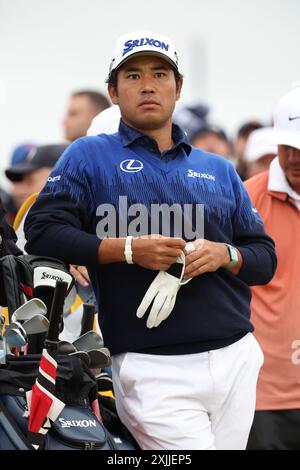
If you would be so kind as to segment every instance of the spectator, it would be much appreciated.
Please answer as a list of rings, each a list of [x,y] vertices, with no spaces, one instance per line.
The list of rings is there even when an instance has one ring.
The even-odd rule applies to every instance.
[[[266,127],[255,130],[251,133],[249,137],[244,151],[245,157],[245,175],[248,179],[264,171],[268,170],[269,166],[271,162],[277,154],[277,146],[271,143],[273,134],[273,128]]]
[[[15,165],[7,169],[5,173],[8,179],[15,184],[15,194],[21,206],[31,195],[39,192],[43,188],[52,169],[59,158],[67,146],[63,144],[61,145],[50,145],[40,146],[33,149],[26,159]],[[18,231],[18,244],[23,251],[24,248],[25,240],[23,230],[24,217],[23,222]]]
[[[27,157],[26,159],[15,165],[9,168],[5,172],[6,176],[10,181],[15,183],[22,182],[22,186],[17,190],[16,195],[20,204],[21,204],[32,194],[40,191],[44,185],[54,165],[67,146],[67,145],[62,144],[60,145],[47,145],[34,148]]]
[[[14,166],[19,164],[26,160],[27,156],[28,158],[29,153],[35,149],[36,145],[31,143],[26,143],[24,144],[18,145],[13,151],[12,155],[11,156],[11,166]]]
[[[88,128],[89,128],[94,117],[99,113],[110,106],[110,104],[106,96],[99,92],[87,90],[83,90],[72,94],[70,100],[64,120],[63,125],[64,123],[65,136],[66,140],[72,142],[81,137],[86,135]]]
[[[19,194],[22,193],[22,182],[12,182],[11,180],[12,188],[11,194],[7,192],[0,188],[0,193],[3,206],[6,212],[5,216],[9,223],[13,223],[15,217],[17,212],[22,204],[23,200],[19,198]],[[10,162],[12,167],[19,164],[29,158],[30,153],[36,146],[30,143],[26,143],[18,146],[14,149],[11,158]]]
[[[281,98],[274,111],[274,135],[269,141],[278,145],[278,157],[271,162],[270,170],[256,176],[245,183],[254,204],[263,219],[267,231],[275,240],[278,258],[278,269],[272,281],[266,286],[257,286],[252,288],[252,317],[255,328],[255,335],[263,349],[265,361],[258,380],[256,412],[247,448],[261,450],[300,450],[300,396],[299,392],[300,376],[299,354],[300,338],[300,323],[299,319],[300,305],[300,139],[300,88],[296,88]]]
[[[242,180],[246,179],[245,170],[246,172],[245,156],[244,154],[247,141],[250,134],[255,130],[259,129],[263,127],[263,125],[257,121],[249,121],[244,124],[239,128],[234,146],[234,155],[237,160],[236,169]]]
[[[206,125],[193,133],[190,137],[191,146],[192,145],[205,151],[208,152],[220,155],[227,159],[230,159],[232,155],[232,148],[231,144],[224,131],[220,128],[216,126],[210,125]]]
[[[207,125],[207,117],[209,113],[209,108],[205,105],[201,103],[197,103],[192,106],[183,106],[179,105],[175,107],[173,118],[173,122],[182,128],[186,134],[189,140],[194,133]]]
[[[98,114],[92,121],[91,125],[87,131],[87,135],[93,136],[103,133],[109,134],[117,132],[119,126],[121,115],[118,106],[112,106],[107,108]]]

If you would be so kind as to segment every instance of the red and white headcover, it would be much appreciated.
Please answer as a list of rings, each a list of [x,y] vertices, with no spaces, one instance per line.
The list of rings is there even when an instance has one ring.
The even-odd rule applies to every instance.
[[[56,361],[49,351],[44,348],[40,362],[38,375],[36,381],[31,390],[26,393],[29,414],[28,437],[34,448],[37,449],[43,445],[44,438],[51,426],[51,422],[54,422],[58,417],[66,405],[56,397],[55,390],[57,365]]]

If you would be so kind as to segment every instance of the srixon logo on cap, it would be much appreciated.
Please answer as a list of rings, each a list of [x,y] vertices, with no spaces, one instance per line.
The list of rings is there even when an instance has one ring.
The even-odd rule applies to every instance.
[[[142,38],[135,40],[131,39],[127,41],[126,41],[124,45],[125,47],[123,51],[123,56],[129,52],[134,48],[136,47],[149,46],[159,48],[164,50],[167,51],[169,50],[169,44],[167,44],[161,41],[153,39],[154,38]]]

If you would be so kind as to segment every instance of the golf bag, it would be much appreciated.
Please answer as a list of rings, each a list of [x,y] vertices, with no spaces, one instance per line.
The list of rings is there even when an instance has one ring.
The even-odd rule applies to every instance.
[[[51,307],[54,288],[57,280],[68,282],[68,294],[73,286],[74,281],[69,271],[69,266],[65,263],[57,259],[32,255],[24,255],[20,256],[8,255],[0,259],[0,276],[2,280],[2,300],[8,309],[9,317],[11,318],[12,313],[24,303],[34,297],[40,298],[45,304],[49,313]],[[45,334],[40,334],[29,337],[29,346],[28,353],[33,353],[37,354],[42,352],[45,338]]]
[[[47,374],[41,375],[41,355],[33,353],[18,357],[6,356],[6,364],[0,365],[0,449],[32,448],[32,443],[40,449],[91,450],[133,450],[138,448],[120,434],[116,425],[110,433],[97,416],[95,403],[98,404],[98,394],[97,381],[86,364],[78,357],[56,354],[52,357],[55,357],[55,382],[47,384]],[[5,293],[10,316],[24,303],[34,297],[40,298],[46,305],[50,314],[50,322],[47,338],[47,349],[58,343],[58,326],[62,313],[65,296],[72,284],[72,279],[65,264],[55,259],[35,256],[13,256],[9,255],[0,260],[0,264],[5,282]],[[34,395],[34,388],[38,388],[45,399],[36,409],[39,414],[38,408],[43,408],[49,398],[54,404],[58,401],[66,406],[50,422],[50,417],[42,424],[42,430],[28,433],[29,423],[34,414],[30,405],[30,415],[28,420],[28,394]],[[45,334],[28,335],[29,351],[41,353],[45,345]],[[57,317],[53,323],[50,335],[53,313]],[[38,343],[34,342],[39,335],[41,337]],[[65,289],[57,291],[64,284]],[[44,350],[42,357],[48,352]]]
[[[7,255],[0,259],[1,267],[1,273],[4,286],[5,304],[8,308],[9,314],[14,311],[27,300],[36,297],[40,298],[45,303],[48,310],[50,310],[52,300],[52,296],[46,294],[49,290],[49,286],[53,287],[54,291],[56,281],[61,280],[67,282],[69,287],[68,293],[73,285],[73,279],[69,272],[69,265],[57,259],[42,256],[28,255],[15,256],[13,255]]]
[[[39,449],[52,450],[135,450],[134,446],[120,437],[109,433],[102,423],[92,411],[91,404],[98,396],[96,381],[90,371],[79,358],[67,356],[57,356],[56,359],[58,364],[55,388],[55,392],[59,399],[65,403],[65,407],[55,422],[51,423],[46,434],[41,434],[41,441]],[[1,366],[0,373],[0,450],[15,449],[33,449],[27,438],[28,430],[28,414],[26,394],[32,387],[36,380],[41,357],[40,355],[30,355],[8,359],[6,364]]]
[[[31,446],[30,442],[26,439],[20,431],[15,422],[11,416],[3,405],[0,400],[0,450],[31,450]]]

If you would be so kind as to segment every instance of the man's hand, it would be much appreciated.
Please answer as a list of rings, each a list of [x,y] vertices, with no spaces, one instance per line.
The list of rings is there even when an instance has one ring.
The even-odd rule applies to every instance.
[[[71,274],[74,278],[76,282],[78,282],[81,286],[85,287],[89,286],[90,282],[90,281],[87,269],[83,266],[70,265],[70,272]]]
[[[230,262],[230,259],[227,246],[223,243],[218,243],[203,239],[199,239],[192,242],[194,246],[195,250],[188,254],[186,252],[186,270],[185,268],[184,278],[193,278],[208,272],[216,272],[219,268],[224,267]],[[238,251],[239,263],[233,268],[230,270],[235,274],[239,273],[242,263],[242,258]]]
[[[156,270],[167,270],[171,265],[175,263],[178,257],[184,249],[186,243],[183,239],[179,238],[164,237],[159,235],[146,235],[148,236],[136,237],[132,239],[132,258],[134,263],[147,269]],[[98,252],[98,259],[101,264],[106,264],[114,262],[124,262],[125,260],[124,252],[125,244],[125,238],[107,238],[102,240]]]
[[[175,263],[177,259],[181,254],[185,246],[186,242],[179,238],[171,238],[153,235],[134,238],[132,244],[133,258],[133,262],[145,268],[153,270],[167,270],[171,265]]]

